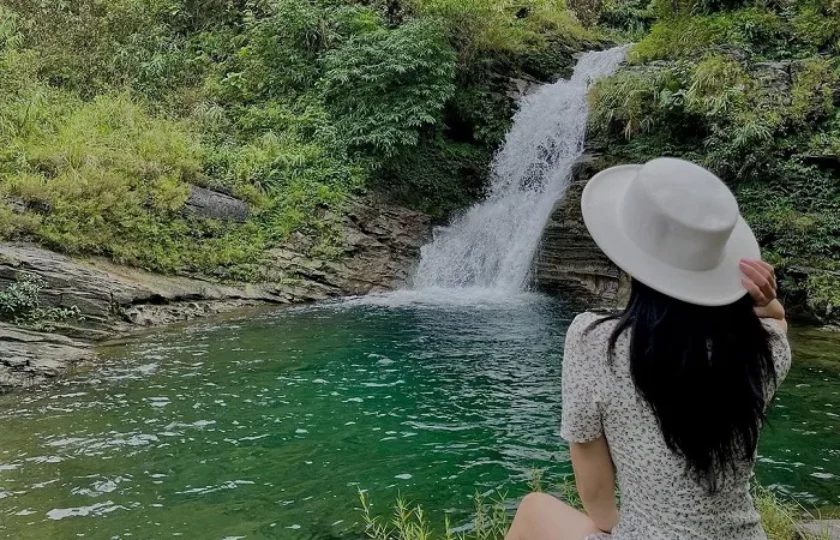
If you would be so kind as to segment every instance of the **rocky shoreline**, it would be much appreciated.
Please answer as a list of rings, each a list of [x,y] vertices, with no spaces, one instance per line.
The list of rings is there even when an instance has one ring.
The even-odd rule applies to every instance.
[[[47,332],[0,323],[0,393],[39,385],[59,376],[75,365],[95,358],[93,347],[96,342],[143,328],[159,326],[263,304],[293,304],[392,289],[407,280],[419,256],[419,249],[431,236],[431,219],[426,215],[368,198],[358,198],[350,201],[339,226],[342,239],[338,254],[333,258],[312,257],[306,237],[297,234],[285,245],[269,251],[259,270],[264,279],[257,283],[222,284],[200,276],[166,276],[118,265],[100,258],[69,257],[27,242],[0,243],[0,291],[23,276],[38,277],[44,284],[39,300],[47,307],[78,308],[81,320],[56,324]]]

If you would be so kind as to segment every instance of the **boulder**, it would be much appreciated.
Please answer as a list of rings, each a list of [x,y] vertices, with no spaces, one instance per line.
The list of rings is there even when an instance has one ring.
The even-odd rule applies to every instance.
[[[243,201],[227,194],[196,186],[191,186],[189,196],[183,211],[188,214],[206,218],[239,222],[246,221],[250,213],[249,206]]]
[[[0,290],[5,288],[23,274],[35,275],[45,282],[40,299],[44,305],[62,307],[76,306],[81,312],[82,320],[80,325],[88,330],[73,326],[61,327],[57,330],[73,335],[91,337],[90,330],[101,332],[100,337],[129,329],[133,324],[130,313],[149,305],[185,305],[189,302],[227,302],[234,301],[287,303],[288,298],[269,289],[251,285],[236,286],[216,283],[208,280],[175,276],[163,276],[138,269],[123,267],[98,258],[76,259],[44,249],[31,243],[0,243]],[[161,323],[173,322],[171,312]]]
[[[15,282],[21,274],[28,274],[40,277],[46,284],[40,301],[49,306],[66,307],[77,306],[89,324],[97,328],[106,325],[116,314],[116,306],[122,303],[127,304],[144,295],[142,288],[134,284],[116,280],[109,274],[89,265],[74,261],[65,256],[28,243],[0,243],[0,291]]]
[[[0,202],[4,202],[14,213],[21,214],[25,213],[27,211],[44,215],[52,213],[52,207],[50,203],[46,201],[28,200],[21,197],[13,196],[7,196],[0,199]]]
[[[533,77],[523,76],[509,79],[508,83],[509,89],[506,95],[512,100],[517,101],[537,90],[542,84],[542,83]]]

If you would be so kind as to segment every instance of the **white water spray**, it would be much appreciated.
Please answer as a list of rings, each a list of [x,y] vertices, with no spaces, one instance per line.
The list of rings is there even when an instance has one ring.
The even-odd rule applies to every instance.
[[[582,155],[588,110],[586,97],[588,88],[593,80],[613,73],[624,59],[627,48],[619,47],[604,51],[584,53],[578,62],[571,79],[544,86],[523,99],[502,148],[494,159],[488,196],[446,227],[436,229],[433,241],[422,248],[421,260],[414,279],[414,290],[465,288],[489,289],[502,294],[524,291],[529,285],[532,262],[544,228],[556,201],[562,197],[568,187],[573,163]]]

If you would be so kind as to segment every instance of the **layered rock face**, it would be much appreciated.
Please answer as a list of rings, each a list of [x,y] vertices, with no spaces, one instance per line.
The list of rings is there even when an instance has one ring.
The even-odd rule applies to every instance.
[[[358,295],[394,289],[408,281],[420,255],[420,248],[431,239],[432,223],[430,218],[425,214],[370,199],[355,199],[350,201],[339,224],[342,240],[338,254],[330,258],[309,256],[313,247],[309,238],[303,235],[294,235],[286,245],[272,250],[269,254],[271,261],[266,267],[265,281],[272,282],[282,279],[291,280],[292,290],[303,296],[300,300],[314,300],[337,296]]]
[[[311,246],[304,235],[293,237],[287,244],[267,252],[260,273],[263,279],[259,283],[223,284],[198,277],[164,276],[94,258],[73,258],[47,250],[30,243],[0,243],[0,291],[24,275],[38,276],[44,283],[40,299],[42,305],[80,309],[81,321],[57,324],[50,334],[0,324],[0,391],[36,384],[58,375],[75,363],[92,358],[90,342],[142,327],[166,324],[265,303],[286,304],[393,289],[408,279],[419,256],[420,247],[431,237],[431,220],[423,214],[360,197],[352,201],[338,224],[338,252],[328,257],[313,256]]]
[[[0,386],[0,393],[16,389],[40,384],[64,372],[70,366],[93,358],[93,354],[88,344],[59,335],[30,331],[0,323]]]
[[[537,289],[550,294],[561,296],[584,307],[615,307],[625,295],[626,287],[619,270],[603,253],[591,238],[584,224],[580,205],[583,188],[590,177],[597,172],[599,166],[596,156],[586,155],[577,164],[574,170],[571,183],[564,197],[558,201],[544,230],[539,251],[534,262],[534,278]]]

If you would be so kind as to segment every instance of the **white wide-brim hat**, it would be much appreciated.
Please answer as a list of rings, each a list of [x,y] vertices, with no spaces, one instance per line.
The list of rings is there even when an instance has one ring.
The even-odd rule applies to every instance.
[[[692,304],[715,306],[733,303],[745,295],[739,263],[741,259],[760,259],[760,248],[752,231],[740,214],[734,195],[719,178],[709,171],[690,162],[671,158],[659,158],[642,165],[627,165],[610,168],[595,175],[587,184],[582,195],[582,210],[585,223],[595,242],[616,265],[636,280],[666,295]]]

